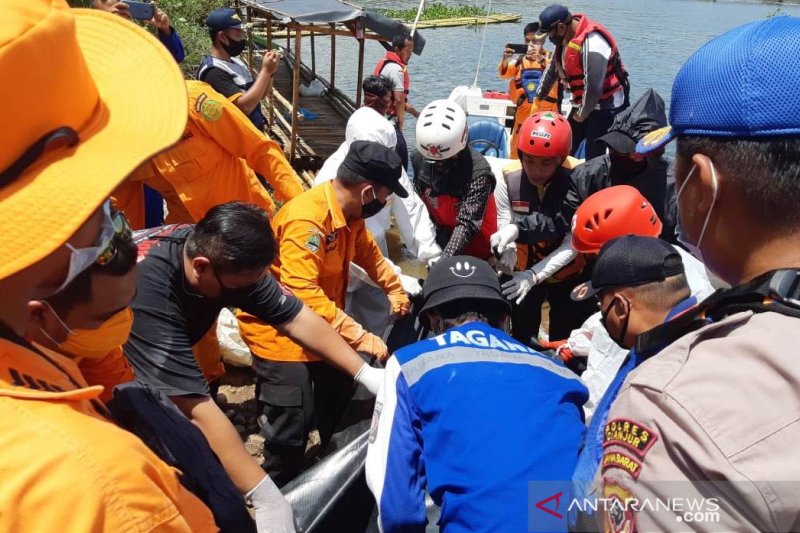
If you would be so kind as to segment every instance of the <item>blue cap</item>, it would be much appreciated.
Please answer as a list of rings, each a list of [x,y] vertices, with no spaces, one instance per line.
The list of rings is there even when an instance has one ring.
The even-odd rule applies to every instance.
[[[679,71],[673,84],[669,119],[671,126],[654,131],[639,141],[636,148],[637,153],[646,154],[660,148],[679,136],[738,137],[765,137],[800,135],[800,92],[795,85],[800,71],[800,56],[796,49],[800,36],[800,18],[783,16],[742,25],[713,39],[692,55]]]
[[[242,29],[242,21],[236,11],[230,8],[221,8],[211,12],[206,19],[206,24],[211,32],[217,32],[229,28],[238,29]]]
[[[546,36],[558,23],[565,22],[572,16],[569,11],[565,6],[557,4],[552,4],[544,9],[539,16],[539,22],[540,28],[536,35],[538,39]]]

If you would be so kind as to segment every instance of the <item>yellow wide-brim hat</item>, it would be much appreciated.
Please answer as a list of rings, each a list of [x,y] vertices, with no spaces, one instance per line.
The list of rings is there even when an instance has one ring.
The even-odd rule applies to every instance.
[[[178,140],[185,127],[187,111],[186,89],[180,70],[167,49],[145,30],[115,15],[88,9],[70,9],[63,0],[3,0],[0,4],[0,68],[0,101],[3,107],[0,134],[0,280],[8,277],[46,258],[65,243],[115,189],[141,163]],[[54,130],[63,133],[53,137]]]

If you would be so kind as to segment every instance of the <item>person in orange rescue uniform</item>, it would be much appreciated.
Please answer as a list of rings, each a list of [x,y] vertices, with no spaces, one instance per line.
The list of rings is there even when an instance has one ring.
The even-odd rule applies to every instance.
[[[274,277],[313,310],[327,320],[342,337],[358,352],[382,360],[389,356],[387,347],[380,338],[368,332],[344,312],[350,261],[363,268],[374,282],[386,292],[394,317],[408,314],[410,303],[398,277],[367,230],[363,219],[376,214],[385,204],[387,198],[392,192],[403,198],[409,194],[400,183],[401,159],[393,150],[370,141],[354,141],[334,180],[319,185],[286,204],[272,221],[278,245],[278,255],[271,268]],[[258,406],[263,424],[265,468],[279,486],[291,480],[301,468],[309,432],[315,418],[323,446],[330,439],[352,393],[352,379],[323,362],[251,315],[240,314],[240,329],[242,337],[253,353],[257,375]]]
[[[259,131],[234,103],[203,82],[188,80],[186,84],[189,100],[189,118],[182,138],[176,145],[145,162],[115,194],[118,208],[126,213],[134,229],[143,229],[136,226],[143,182],[163,195],[167,204],[166,223],[197,223],[212,206],[233,201],[242,201],[259,206],[272,216],[275,210],[275,205],[268,192],[259,181],[256,173],[264,177],[280,201],[287,201],[304,191],[304,187],[278,144]],[[126,205],[136,209],[136,213],[129,213]]]
[[[136,273],[137,251],[129,226],[119,211],[112,214],[115,233],[106,251],[94,264],[82,272],[64,289],[48,298],[29,302],[29,320],[25,338],[36,345],[56,351],[71,358],[77,365],[86,382],[91,385],[101,385],[105,388],[100,398],[105,404],[112,398],[114,386],[134,380],[134,371],[123,354],[122,345],[127,341],[133,321],[133,315],[129,306],[136,292]]]
[[[523,122],[531,115],[540,111],[552,111],[559,112],[559,84],[555,83],[546,97],[538,101],[534,101],[534,95],[542,76],[550,61],[550,53],[543,48],[544,37],[537,37],[539,26],[538,21],[526,25],[524,29],[524,36],[528,49],[526,54],[519,56],[513,61],[514,50],[510,48],[504,49],[503,57],[498,67],[498,74],[501,79],[509,79],[509,99],[516,104],[515,117],[510,144],[512,148],[509,155],[510,159],[518,159],[516,147],[520,128]]]
[[[70,8],[64,0],[4,0],[0,5],[0,77],[14,76],[22,85],[0,84],[0,100],[14,103],[5,109],[5,119],[16,126],[7,131],[0,146],[0,292],[0,443],[0,510],[0,531],[114,532],[118,531],[217,532],[210,510],[180,484],[179,473],[155,456],[140,439],[115,425],[99,398],[103,387],[88,386],[72,359],[36,346],[22,338],[29,320],[28,303],[57,293],[97,260],[108,247],[114,230],[106,200],[112,189],[143,160],[177,140],[184,126],[186,98],[180,71],[167,50],[144,30],[121,18],[102,12]],[[126,51],[109,61],[108,42]],[[158,94],[142,99],[156,85]]]
[[[280,200],[287,201],[304,191],[303,186],[278,145],[255,127],[248,117],[233,103],[204,82],[189,80],[186,84],[189,100],[189,119],[180,142],[168,150],[155,156],[141,166],[124,186],[125,191],[117,190],[118,208],[125,210],[123,203],[137,202],[142,193],[142,182],[148,185],[165,197],[168,212],[166,223],[197,223],[212,206],[233,201],[242,201],[256,205],[271,215],[275,212],[275,205],[268,192],[257,179],[256,172],[264,176]],[[193,347],[203,373],[214,389],[217,381],[224,373],[215,327]],[[138,211],[138,205],[131,205]]]

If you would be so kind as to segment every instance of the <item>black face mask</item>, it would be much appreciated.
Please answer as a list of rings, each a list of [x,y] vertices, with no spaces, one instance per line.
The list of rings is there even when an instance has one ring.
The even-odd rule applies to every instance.
[[[228,44],[222,44],[222,47],[230,56],[235,57],[241,54],[244,50],[246,44],[244,39],[237,41],[232,39],[228,36]]]
[[[548,40],[554,45],[557,46],[561,46],[563,43],[564,36],[560,36],[556,33],[553,34],[548,36]]]
[[[225,286],[215,268],[213,272],[218,284],[220,288],[220,293],[217,298],[226,302],[239,302],[247,299],[252,292],[260,286],[258,282],[248,286],[239,288],[232,288]]]
[[[430,179],[432,191],[437,195],[441,194],[447,191],[447,186],[451,173],[456,167],[458,160],[458,155],[444,160],[425,160],[430,166]]]
[[[647,165],[647,160],[637,161],[633,160],[626,156],[618,153],[610,152],[611,169],[613,174],[618,177],[628,179],[635,177],[646,169]]]
[[[382,210],[385,206],[387,202],[380,202],[375,195],[374,190],[373,191],[373,198],[370,202],[364,203],[363,200],[363,192],[362,195],[362,211],[361,215],[362,219],[366,219],[371,217],[375,215]]]
[[[609,335],[615,343],[624,348],[629,349],[632,347],[624,345],[624,340],[626,336],[627,332],[630,315],[630,312],[627,313],[622,325],[622,329],[618,337],[611,336],[610,330],[606,324],[607,318],[611,308],[614,305],[615,297],[603,312],[601,309],[601,324],[609,333]]]

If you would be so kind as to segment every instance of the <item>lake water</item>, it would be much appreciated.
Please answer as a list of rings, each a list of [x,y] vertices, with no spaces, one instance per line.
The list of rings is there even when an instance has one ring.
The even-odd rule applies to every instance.
[[[686,0],[583,0],[564,3],[574,12],[583,12],[605,25],[617,39],[623,61],[630,74],[632,98],[636,98],[646,89],[652,87],[669,103],[672,82],[679,68],[694,51],[711,38],[746,22],[763,19],[780,7],[775,4]],[[430,100],[447,97],[454,86],[471,84],[475,78],[484,26],[419,30],[427,42],[422,56],[413,56],[409,66],[412,82],[410,101],[420,110]],[[524,16],[519,23],[488,25],[478,79],[480,88],[505,90],[508,83],[497,78],[496,68],[506,42],[523,42],[522,31],[525,23],[537,20],[539,12],[552,2],[546,1],[494,0],[491,4],[491,11],[519,13]],[[337,65],[336,86],[355,96],[358,46],[354,39],[337,38]],[[317,71],[329,79],[329,38],[317,39]],[[377,42],[367,41],[365,49],[365,74],[369,74],[385,51]],[[373,0],[360,3],[366,8],[388,7],[395,8],[415,7],[418,3],[405,0]],[[409,116],[406,129],[409,146],[413,146],[414,118]],[[800,6],[780,6],[786,15],[800,16]],[[310,53],[307,38],[304,43],[304,61],[310,65]],[[459,2],[489,7],[488,2]]]

